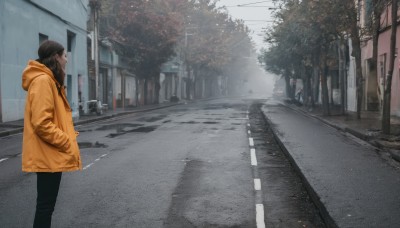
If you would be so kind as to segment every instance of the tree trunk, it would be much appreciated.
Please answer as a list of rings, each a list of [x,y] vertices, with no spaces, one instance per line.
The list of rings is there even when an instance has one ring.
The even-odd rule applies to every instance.
[[[139,90],[140,92],[139,88],[140,82],[139,84],[139,80],[136,76],[135,78],[135,87],[136,85],[135,93],[136,93],[135,95],[136,99],[135,97],[136,103],[136,107],[139,107],[140,102],[139,101]]]
[[[286,87],[286,96],[287,98],[291,98],[292,91],[291,89],[290,80],[290,76],[288,70],[285,70],[284,74],[285,82],[286,82],[285,85],[286,83],[285,89]]]
[[[154,91],[155,89],[154,93],[155,95],[154,102],[155,104],[159,104],[160,91],[161,87],[160,82],[160,78],[159,73],[158,75],[154,77]]]
[[[191,88],[192,84],[191,79],[191,72],[190,67],[189,65],[185,65],[187,66],[186,68],[187,72],[186,89],[186,99],[189,100],[191,99],[190,93],[191,95]]]
[[[144,87],[143,85],[144,89],[143,87],[144,91],[143,90],[144,94],[144,104],[147,105],[148,103],[147,99],[148,97],[148,90],[147,86],[148,84],[148,80],[146,77],[144,80]]]
[[[330,115],[329,98],[329,93],[327,83],[327,76],[329,68],[328,67],[326,64],[326,63],[325,59],[323,63],[324,65],[324,69],[321,76],[321,80],[322,96],[323,116],[328,116]]]
[[[311,80],[312,74],[309,70],[306,70],[306,81],[305,86],[304,93],[305,105],[306,103],[309,107],[310,104],[313,104],[312,99],[313,91],[312,84]]]
[[[193,96],[196,100],[196,98],[202,98],[196,93],[198,93],[197,88],[198,84],[197,79],[198,79],[197,74],[198,74],[197,67],[194,67],[193,70],[193,78],[192,83],[193,81],[192,90],[193,91],[191,91],[193,95]]]
[[[346,114],[345,100],[346,94],[345,79],[346,81],[345,74],[345,60],[344,39],[345,38],[341,37],[339,43],[339,51],[339,71],[340,87],[341,109],[341,114],[344,115]]]
[[[314,108],[315,104],[316,103],[317,103],[319,99],[319,95],[320,79],[320,73],[319,58],[320,56],[316,54],[314,58],[313,69],[313,89],[312,104]]]
[[[355,4],[352,4],[352,7],[354,7],[352,18],[351,31],[351,38],[353,51],[352,55],[355,57],[356,73],[356,86],[357,108],[357,118],[361,120],[361,112],[363,100],[363,79],[361,61],[361,49],[360,44],[361,44],[359,31],[358,22],[357,17],[358,19],[358,12],[356,9]]]
[[[387,78],[387,82],[386,87],[384,93],[383,112],[382,121],[382,130],[384,134],[390,134],[390,123],[391,101],[391,89],[393,72],[394,68],[395,56],[396,41],[397,23],[397,14],[398,4],[397,0],[392,0],[392,11],[391,9],[392,19],[391,34],[390,45],[389,68]]]

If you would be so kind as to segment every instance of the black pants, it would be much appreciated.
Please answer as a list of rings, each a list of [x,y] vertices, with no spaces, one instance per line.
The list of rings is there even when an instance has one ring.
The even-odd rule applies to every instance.
[[[35,217],[33,227],[36,228],[51,228],[51,220],[55,205],[59,189],[62,173],[58,172],[56,173],[37,173],[37,200]]]

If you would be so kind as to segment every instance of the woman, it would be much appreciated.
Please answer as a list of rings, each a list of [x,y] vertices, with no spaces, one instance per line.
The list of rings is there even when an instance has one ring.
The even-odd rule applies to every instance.
[[[67,57],[63,46],[57,42],[48,40],[42,43],[38,50],[39,59],[29,61],[22,75],[22,88],[27,91],[24,119],[24,124],[22,156],[22,170],[25,172],[33,172],[37,173],[37,200],[35,217],[33,227],[51,227],[51,219],[58,193],[62,172],[80,170],[82,169],[80,154],[76,138],[78,134],[74,129],[71,109],[66,98],[64,87],[65,69],[67,62]]]

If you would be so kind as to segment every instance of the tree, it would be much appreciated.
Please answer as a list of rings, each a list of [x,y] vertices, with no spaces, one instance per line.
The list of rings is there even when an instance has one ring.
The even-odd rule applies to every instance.
[[[307,91],[308,94],[313,94],[311,103],[318,99],[319,80],[321,81],[322,95],[322,103],[324,114],[329,116],[330,112],[328,94],[327,79],[329,70],[336,65],[339,60],[338,40],[343,40],[347,37],[351,38],[353,46],[353,55],[356,60],[357,94],[358,103],[357,110],[358,116],[360,117],[362,98],[363,79],[361,67],[361,48],[360,46],[362,33],[358,21],[358,8],[357,1],[318,0],[282,0],[282,6],[276,15],[279,20],[267,36],[267,41],[275,43],[279,50],[274,52],[280,53],[281,58],[288,60],[288,56],[294,56],[296,59],[290,59],[293,64],[299,61],[302,63],[296,65],[297,70],[303,68],[302,72],[310,72],[304,68],[313,67],[313,77],[305,76],[306,85],[311,84],[315,85],[307,87],[313,91]],[[283,68],[283,72],[287,72],[290,70],[287,66]],[[343,84],[344,78],[341,79]]]
[[[307,101],[313,104],[318,98],[320,77],[321,77],[323,109],[325,115],[330,115],[329,105],[327,81],[328,64],[332,62],[333,57],[331,53],[332,45],[336,38],[338,33],[337,25],[330,14],[323,14],[320,12],[328,12],[330,6],[323,4],[317,4],[313,1],[286,1],[284,6],[276,15],[279,19],[277,23],[267,35],[266,41],[274,45],[274,52],[264,54],[264,58],[268,67],[272,63],[267,59],[281,59],[285,61],[278,63],[277,67],[280,68],[287,82],[287,93],[293,98],[294,91],[288,84],[290,78],[303,78],[307,89],[305,92]],[[313,76],[304,72],[310,72],[311,66],[313,69]],[[311,97],[311,101],[308,101],[308,97]]]
[[[175,54],[175,46],[182,32],[181,15],[178,11],[179,7],[185,1],[177,0],[157,0],[153,1],[139,0],[121,0],[117,5],[116,10],[118,17],[114,17],[115,23],[115,28],[111,30],[110,34],[115,42],[119,43],[121,48],[119,52],[126,56],[130,57],[134,72],[139,79],[144,80],[144,95],[145,105],[147,102],[147,85],[150,80],[158,81],[161,65],[167,61],[171,56]]]
[[[147,82],[152,81],[157,85],[161,65],[175,55],[184,56],[189,77],[192,81],[187,84],[188,93],[196,94],[195,86],[201,79],[207,78],[208,87],[214,87],[217,82],[217,75],[227,75],[227,66],[238,59],[239,54],[250,51],[252,46],[248,31],[243,22],[231,20],[227,13],[216,7],[215,1],[207,0],[157,0],[153,1],[143,0],[124,0],[118,1],[102,0],[102,34],[112,41],[119,54],[130,60],[133,71],[144,84],[144,91],[145,101],[147,101]]]
[[[236,61],[242,53],[247,53],[251,52],[252,46],[249,36],[249,32],[242,21],[235,21],[229,18],[228,14],[217,8],[214,1],[206,0],[198,0],[196,1],[190,1],[191,6],[185,13],[185,18],[184,22],[185,34],[181,39],[180,46],[184,56],[188,78],[187,89],[187,97],[199,97],[203,96],[201,88],[204,80],[208,81],[208,87],[213,87],[213,84],[217,83],[217,75],[229,75],[224,72],[228,71],[228,66],[231,66],[232,61]],[[243,48],[247,50],[239,52],[237,51]],[[240,65],[244,64],[243,60]]]

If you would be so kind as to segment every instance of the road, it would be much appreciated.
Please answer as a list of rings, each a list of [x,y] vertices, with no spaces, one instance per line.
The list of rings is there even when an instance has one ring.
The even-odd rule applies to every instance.
[[[53,219],[53,227],[186,227],[263,227],[258,218],[264,218],[271,227],[285,227],[289,224],[301,227],[324,227],[300,180],[272,138],[272,134],[258,130],[266,127],[252,101],[244,99],[221,99],[183,105],[131,115],[83,126],[77,126],[84,170],[80,172],[64,173]],[[34,217],[36,175],[21,172],[21,135],[14,135],[9,137],[1,138],[0,159],[5,156],[9,159],[0,162],[0,227],[30,227]],[[253,138],[255,143],[254,147],[260,160],[257,167],[251,164],[249,137]],[[262,191],[256,190],[254,179],[260,179]],[[266,211],[259,211],[255,204],[264,204]],[[270,136],[268,143],[264,142],[266,134]]]

